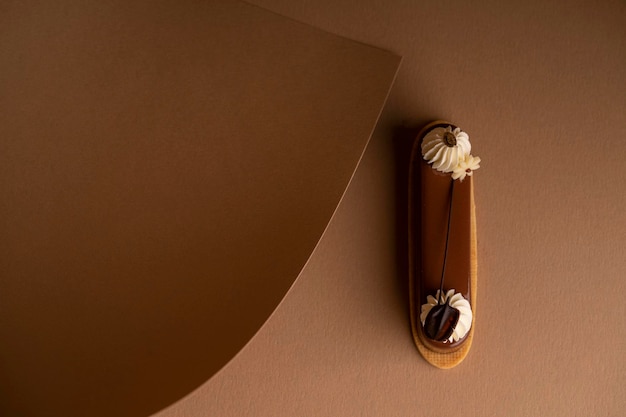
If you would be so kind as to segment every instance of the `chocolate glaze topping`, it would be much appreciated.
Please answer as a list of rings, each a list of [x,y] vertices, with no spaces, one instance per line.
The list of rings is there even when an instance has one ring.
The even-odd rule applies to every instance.
[[[417,282],[414,287],[416,304],[413,313],[419,336],[423,343],[434,351],[450,352],[459,348],[467,337],[453,343],[436,341],[426,336],[419,317],[422,304],[426,303],[427,295],[435,295],[440,286],[450,205],[451,174],[438,172],[422,158],[421,145],[424,136],[433,128],[455,126],[445,123],[429,125],[415,140],[411,164],[414,164],[412,184],[420,190],[412,189],[411,214],[413,218],[411,234],[411,255],[416,260],[412,278]],[[471,275],[471,209],[472,177],[468,176],[462,182],[456,179],[452,200],[452,216],[450,222],[449,245],[443,286],[444,292],[452,288],[470,301]]]

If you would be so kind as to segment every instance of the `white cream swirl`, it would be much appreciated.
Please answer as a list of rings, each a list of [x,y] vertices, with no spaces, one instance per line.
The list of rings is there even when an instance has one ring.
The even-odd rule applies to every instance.
[[[468,154],[464,156],[466,157],[460,159],[457,167],[453,169],[452,177],[454,180],[459,179],[461,182],[467,176],[472,176],[474,171],[480,168],[481,157],[475,157]]]
[[[451,343],[462,339],[469,331],[471,327],[473,319],[473,316],[470,304],[463,296],[461,293],[455,293],[455,289],[450,289],[448,292],[443,294],[441,300],[441,305],[448,304],[459,311],[459,319],[451,335],[447,341]],[[427,298],[427,302],[421,306],[421,313],[420,318],[423,327],[427,317],[432,308],[438,304],[439,294],[439,290],[437,290],[436,296],[428,295]]]
[[[459,165],[459,161],[471,152],[471,146],[468,134],[464,132],[463,133],[459,127],[452,129],[452,125],[446,128],[442,127],[437,127],[429,131],[424,138],[421,146],[423,158],[429,163],[432,163],[433,168],[441,172],[447,173],[451,172]]]

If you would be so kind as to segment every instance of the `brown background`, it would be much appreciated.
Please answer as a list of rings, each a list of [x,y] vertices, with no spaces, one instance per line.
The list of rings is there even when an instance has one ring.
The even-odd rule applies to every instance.
[[[506,2],[322,1],[318,2],[269,0],[255,3],[326,30],[388,49],[405,57],[381,121],[343,201],[310,261],[275,313],[248,345],[220,372],[185,399],[156,415],[160,417],[205,416],[399,416],[460,414],[482,416],[622,416],[626,410],[626,306],[621,300],[625,292],[626,194],[623,165],[626,154],[626,7],[623,2]],[[410,339],[404,286],[402,173],[407,139],[398,126],[412,127],[437,118],[448,118],[470,133],[474,153],[484,160],[475,177],[479,240],[479,298],[474,345],[464,363],[450,371],[436,370],[420,358]]]
[[[102,281],[56,285],[55,281],[3,281],[2,320],[2,397],[4,410],[53,404],[59,410],[78,412],[100,401],[100,414],[118,415],[122,412],[138,415],[188,395],[155,415],[161,417],[230,416],[346,416],[481,415],[620,416],[626,412],[626,308],[621,299],[625,291],[626,189],[623,173],[626,124],[626,7],[623,2],[476,2],[256,0],[256,4],[327,31],[392,51],[404,58],[387,106],[357,171],[327,230],[291,290],[261,329],[230,363],[212,377],[208,365],[220,360],[204,332],[208,323],[201,276],[181,282],[168,280],[163,270],[157,291],[141,303],[149,309],[133,308],[154,282],[118,280],[116,286]],[[474,345],[466,361],[452,371],[438,371],[421,359],[412,343],[407,317],[405,223],[406,151],[415,128],[437,117],[448,119],[468,131],[482,166],[475,178],[479,241],[479,298]],[[2,25],[4,63],[3,84],[3,109],[27,109],[39,115],[37,95],[62,91],[68,85],[42,83],[41,89],[21,90],[23,85],[4,82],[14,76],[28,84],[30,72],[14,72],[16,62],[36,63],[35,52],[58,64],[53,55],[72,43],[89,58],[106,57],[109,51],[86,49],[82,30],[104,31],[138,68],[152,68],[142,55],[129,54],[125,38],[135,25],[106,28],[97,24],[104,15],[90,14],[92,20],[72,20],[71,8],[52,6],[44,11],[22,2],[17,10],[33,19],[30,32],[19,18],[12,26]],[[7,197],[16,196],[26,207],[34,201],[10,188],[20,184],[9,182],[3,198],[3,268],[15,266],[14,245],[24,228],[41,238]],[[25,149],[3,132],[3,180],[20,171],[14,152]],[[140,87],[110,60],[104,68],[90,61],[99,83],[120,76],[129,88]],[[205,12],[173,16],[192,20],[188,35],[219,27],[204,24],[216,14]],[[270,22],[262,22],[255,31],[248,20],[228,29],[254,43]],[[78,190],[86,184],[71,182],[71,170],[84,167],[75,154],[70,165],[57,164],[53,171]],[[107,374],[109,362],[79,356],[90,346],[117,359],[117,373]],[[140,3],[125,9],[127,2],[101,2],[109,13],[144,14]],[[34,126],[12,113],[3,113],[5,133]],[[71,60],[60,66],[36,66],[39,75],[51,72],[70,82]],[[172,14],[147,8],[156,35],[158,23],[172,21]],[[328,176],[335,190],[326,200],[328,218],[343,189]],[[133,323],[156,323],[147,339],[134,334]],[[47,100],[47,109],[71,126],[72,117]],[[73,108],[78,114],[86,90],[74,87]],[[52,28],[42,23],[51,16],[75,23]],[[13,54],[17,40],[25,41],[32,55]],[[309,252],[298,245],[299,256],[292,269],[298,271]],[[199,113],[192,119],[201,132],[211,124]],[[99,332],[76,333],[94,328],[93,317],[110,326]],[[157,85],[162,73],[145,73],[147,86]],[[72,379],[72,372],[93,376],[95,370],[106,379]],[[160,121],[175,133],[183,119]],[[182,86],[174,84],[164,91],[173,95],[172,107]],[[170,289],[185,288],[171,308]],[[178,225],[189,231],[197,223],[192,216]],[[45,158],[33,146],[20,156]],[[179,230],[164,228],[161,237],[180,237]],[[66,160],[62,150],[47,148],[61,163]],[[41,260],[20,267],[46,270]],[[320,220],[309,236],[319,235],[325,224]],[[287,286],[294,274],[275,274]],[[43,46],[34,41],[38,32],[48,41]],[[183,51],[198,51],[201,45],[186,45]],[[22,223],[8,222],[9,214],[22,218]],[[144,170],[143,180],[152,185],[150,171]],[[80,228],[69,232],[83,237],[89,233]],[[163,94],[158,88],[144,88],[148,94]],[[193,146],[180,156],[196,157]],[[98,272],[105,259],[88,266]],[[134,104],[150,103],[149,97],[140,97]],[[342,164],[345,182],[352,171]],[[87,260],[90,251],[74,246]],[[175,107],[162,113],[184,115]],[[56,183],[42,174],[40,184]],[[35,130],[60,127],[34,124]],[[11,16],[4,2],[1,17]],[[286,20],[265,17],[280,26]],[[68,340],[80,342],[68,352]],[[133,129],[133,118],[120,120]],[[109,393],[123,396],[104,402]],[[351,146],[353,161],[361,151]],[[353,79],[352,71],[344,73],[346,82]],[[196,160],[196,175],[204,167]],[[370,129],[357,123],[361,134]],[[149,128],[154,120],[140,119]],[[41,362],[28,362],[35,353]],[[298,125],[284,125],[289,133]],[[307,240],[312,250],[316,237]]]

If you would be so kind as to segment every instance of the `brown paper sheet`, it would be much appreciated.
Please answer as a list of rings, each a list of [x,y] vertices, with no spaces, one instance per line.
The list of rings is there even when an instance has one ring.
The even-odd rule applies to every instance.
[[[0,12],[0,414],[8,416],[142,416],[162,408],[194,389],[219,369],[249,340],[277,305],[309,257],[344,192],[374,126],[400,61],[396,55],[323,32],[244,3],[232,1],[127,1],[65,2],[2,2]]]

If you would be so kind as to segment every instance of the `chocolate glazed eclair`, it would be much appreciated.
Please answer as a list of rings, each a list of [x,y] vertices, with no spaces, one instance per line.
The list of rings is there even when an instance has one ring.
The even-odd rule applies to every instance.
[[[470,349],[473,335],[476,306],[476,287],[477,275],[475,211],[472,172],[479,167],[480,158],[470,156],[471,147],[468,135],[452,124],[442,121],[435,121],[424,127],[415,139],[410,159],[409,198],[409,274],[410,314],[413,337],[419,351],[428,362],[442,369],[454,367],[464,359]]]

